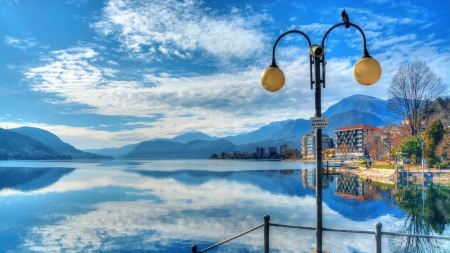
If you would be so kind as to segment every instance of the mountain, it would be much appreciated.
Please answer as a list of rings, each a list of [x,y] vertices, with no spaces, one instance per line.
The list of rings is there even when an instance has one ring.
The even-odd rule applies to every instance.
[[[199,132],[196,132],[192,133],[188,133],[180,135],[171,139],[173,141],[183,143],[187,143],[191,141],[197,140],[201,140],[212,141],[217,139],[203,133]]]
[[[286,145],[290,147],[291,148],[301,150],[301,139],[302,135],[298,135],[300,136],[291,136],[291,138],[285,139],[268,139],[252,143],[245,144],[239,145],[236,146],[236,151],[240,151],[241,152],[245,151],[251,153],[255,152],[256,148],[259,147],[277,147],[279,151],[279,149],[280,145]]]
[[[59,137],[48,131],[42,129],[30,127],[21,127],[19,128],[9,129],[10,132],[14,132],[23,135],[27,136],[41,143],[49,148],[59,155],[66,155],[70,156],[74,159],[109,159],[112,157],[107,157],[82,151],[77,149],[71,145],[62,141]]]
[[[386,108],[387,101],[373,97],[364,95],[354,95],[343,99],[326,110],[323,114],[324,117],[328,117],[328,128],[323,130],[323,132],[333,137],[335,133],[333,131],[344,126],[364,124],[375,126],[383,126],[385,120],[390,118]],[[242,151],[253,152],[259,147],[279,146],[285,144],[295,149],[301,149],[301,137],[305,134],[312,131],[309,119],[296,119],[273,122],[258,129],[247,133],[243,133],[233,136],[229,136],[222,138],[236,145],[236,151]],[[155,139],[148,142],[153,142],[153,145],[160,144],[163,151],[158,155],[153,155],[152,158],[177,157],[176,152],[182,152],[183,147],[178,144],[186,144],[194,140],[212,141],[216,139],[200,132],[194,132],[181,135],[171,139]],[[116,157],[131,152],[130,148],[125,149],[126,145],[123,149],[114,149],[114,153],[106,153],[112,151],[107,149],[99,150],[94,150],[103,155],[110,155]],[[157,152],[156,148],[152,147],[151,152]],[[132,153],[133,156],[140,157],[140,154]],[[222,153],[220,152],[209,152],[212,153]],[[168,155],[173,153],[173,156]]]
[[[84,152],[60,140],[56,135],[41,129],[29,127],[23,127],[9,130],[28,137],[29,145],[34,145],[32,150],[44,150],[46,146],[48,156],[59,156],[63,155],[70,156],[75,159],[90,159],[107,158],[105,156],[131,158],[158,159],[177,159],[206,158],[215,153],[219,154],[223,152],[240,151],[254,152],[257,147],[279,146],[285,144],[295,149],[301,149],[301,137],[305,134],[312,131],[309,119],[298,119],[273,122],[254,131],[218,139],[200,132],[186,133],[170,139],[155,139],[135,144],[127,145],[119,148],[91,149]],[[346,126],[363,124],[375,126],[380,126],[384,125],[385,120],[391,118],[386,109],[387,101],[364,95],[354,95],[343,99],[329,108],[323,113],[323,117],[328,117],[328,128],[322,131],[333,138],[334,130]],[[20,154],[19,150],[28,150],[23,147],[27,141],[18,136],[9,138],[20,140],[15,152]],[[101,154],[96,155],[89,152]]]
[[[70,159],[70,156],[63,156],[59,154],[47,146],[40,142],[25,135],[14,132],[0,128],[0,160],[31,160],[54,159]]]
[[[294,120],[284,120],[286,121],[281,121],[273,122],[254,131],[245,134],[241,134],[234,136],[230,136],[223,138],[237,145],[252,143],[268,139],[270,139],[281,130],[289,123]]]
[[[135,143],[137,144],[130,144],[119,148],[111,147],[113,148],[94,149],[87,149],[83,151],[88,152],[110,157],[117,158],[132,151],[139,143]]]
[[[227,140],[221,139],[212,141],[199,140],[183,143],[167,140],[157,140],[141,142],[129,153],[121,157],[124,158],[154,159],[201,159],[208,158],[213,154],[219,154],[223,152],[229,153],[235,150],[235,145]]]
[[[371,113],[353,110],[333,115],[328,118],[328,128],[323,130],[324,133],[326,133],[332,137],[334,136],[334,130],[341,128],[345,126],[349,126],[363,124],[379,127],[384,125],[384,121],[375,115]]]
[[[322,115],[322,116],[326,117],[330,117],[334,115],[350,111],[358,111],[363,112],[370,113],[376,116],[385,122],[388,119],[392,118],[387,111],[387,101],[377,98],[371,96],[363,95],[352,95],[352,96],[345,98],[341,100],[337,103],[329,107]]]
[[[311,132],[310,121],[308,120],[302,119],[299,119],[291,121],[285,125],[282,129],[272,136],[272,139],[283,139],[290,138],[298,136],[301,136],[309,132]]]

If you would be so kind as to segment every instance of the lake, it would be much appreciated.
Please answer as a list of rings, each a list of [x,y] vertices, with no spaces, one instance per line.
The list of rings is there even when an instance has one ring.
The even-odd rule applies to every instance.
[[[314,163],[290,162],[214,160],[115,160],[111,161],[0,161],[0,252],[191,252],[190,245],[197,244],[200,250],[263,223],[263,216],[269,214],[273,223],[315,227],[315,214]],[[374,222],[381,222],[385,231],[450,236],[450,187],[428,183],[399,182],[393,186],[365,182],[349,174],[324,177],[323,183],[323,226],[329,228],[374,231]],[[315,248],[315,231],[270,227],[270,240],[271,252],[309,252]],[[374,235],[327,232],[323,232],[323,249],[332,252],[375,252]],[[450,240],[445,240],[382,236],[382,252],[450,252]],[[263,252],[263,228],[207,252]]]

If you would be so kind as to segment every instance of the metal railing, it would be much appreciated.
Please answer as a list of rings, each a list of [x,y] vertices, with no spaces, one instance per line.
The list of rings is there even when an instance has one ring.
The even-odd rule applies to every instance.
[[[316,227],[310,227],[291,225],[287,225],[272,223],[270,223],[270,216],[265,214],[264,219],[264,223],[261,224],[246,231],[211,246],[199,251],[197,251],[198,246],[194,245],[191,246],[192,253],[203,253],[235,239],[258,229],[264,226],[264,253],[269,253],[269,226],[279,227],[299,229],[310,230],[316,230]],[[389,232],[381,232],[382,224],[379,222],[374,223],[375,231],[346,230],[344,229],[322,228],[322,231],[337,232],[350,233],[371,234],[375,235],[375,239],[376,243],[375,252],[377,253],[381,253],[381,235],[394,236],[402,236],[411,237],[428,238],[450,240],[450,237],[443,236],[429,235],[412,234]]]

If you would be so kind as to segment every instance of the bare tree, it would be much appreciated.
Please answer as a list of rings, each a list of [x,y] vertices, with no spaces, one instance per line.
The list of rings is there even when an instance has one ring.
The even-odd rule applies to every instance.
[[[383,133],[384,132],[380,129],[381,130],[373,130],[368,133],[367,138],[365,142],[365,148],[367,152],[370,156],[375,158],[379,158],[387,152],[388,150],[384,142]]]
[[[394,113],[398,119],[403,120],[408,124],[410,135],[416,135],[421,132],[426,125],[428,125],[430,112],[434,100],[446,92],[447,87],[437,75],[428,67],[424,61],[420,60],[416,60],[401,66],[393,78],[390,86],[388,89],[389,96],[388,109]]]

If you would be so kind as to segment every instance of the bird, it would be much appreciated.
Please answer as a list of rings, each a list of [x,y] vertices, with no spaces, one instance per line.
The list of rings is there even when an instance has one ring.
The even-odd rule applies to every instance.
[[[348,28],[350,27],[349,22],[350,24],[349,19],[349,18],[346,12],[345,13],[345,9],[344,9],[341,14],[341,17],[344,23],[345,23],[345,27]]]

